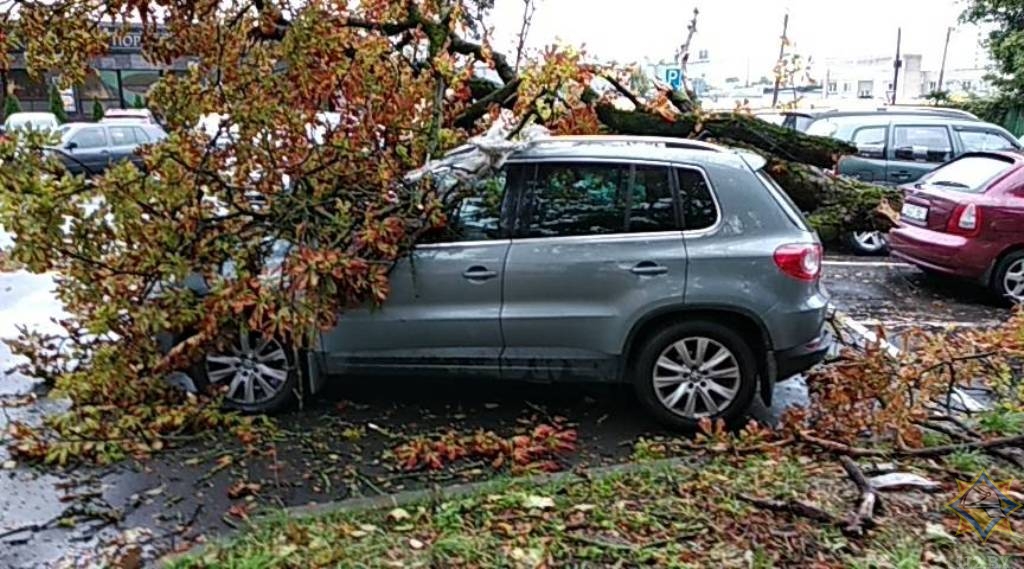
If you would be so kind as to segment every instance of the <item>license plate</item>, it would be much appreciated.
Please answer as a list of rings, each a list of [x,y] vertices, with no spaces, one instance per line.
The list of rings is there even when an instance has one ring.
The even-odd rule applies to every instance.
[[[905,203],[902,208],[901,215],[908,219],[916,221],[926,221],[929,208],[908,203]]]

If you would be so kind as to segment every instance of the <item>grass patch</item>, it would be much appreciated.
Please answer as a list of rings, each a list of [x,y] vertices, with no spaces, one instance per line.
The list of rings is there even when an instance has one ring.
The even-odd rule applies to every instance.
[[[631,472],[584,478],[574,477],[538,486],[521,478],[485,485],[479,494],[398,508],[294,518],[279,515],[259,522],[230,543],[214,544],[199,556],[179,559],[170,564],[174,569],[276,567],[575,567],[580,566],[734,567],[831,566],[916,568],[969,544],[976,555],[1019,548],[1019,541],[995,536],[987,545],[974,544],[974,536],[958,536],[954,542],[925,539],[925,526],[953,516],[943,511],[944,495],[886,493],[887,513],[879,528],[864,538],[845,536],[840,528],[753,506],[739,498],[742,493],[779,500],[796,499],[816,505],[840,518],[856,506],[856,490],[839,467],[826,459],[816,462],[784,452],[771,455],[717,456],[696,467],[648,463]]]
[[[974,450],[957,450],[946,457],[946,463],[956,470],[966,473],[977,473],[986,468],[991,464],[991,460],[989,456],[980,451]]]
[[[979,417],[978,422],[978,427],[982,432],[993,435],[1006,436],[1018,435],[1024,433],[1024,413],[1019,411],[996,408],[982,413]]]

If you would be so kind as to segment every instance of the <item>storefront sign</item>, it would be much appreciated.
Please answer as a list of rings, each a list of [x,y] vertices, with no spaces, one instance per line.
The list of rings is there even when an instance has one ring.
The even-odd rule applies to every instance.
[[[139,52],[142,48],[142,32],[133,30],[128,32],[112,33],[110,41],[110,52]]]

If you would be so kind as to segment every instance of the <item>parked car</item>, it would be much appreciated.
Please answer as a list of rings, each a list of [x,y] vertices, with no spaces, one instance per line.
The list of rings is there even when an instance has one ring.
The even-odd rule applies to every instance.
[[[904,115],[877,114],[873,115],[843,115],[818,120],[808,128],[807,134],[829,136],[852,143],[858,148],[857,155],[844,157],[837,167],[838,173],[873,183],[893,186],[915,181],[936,167],[952,158],[968,152],[1020,148],[1022,144],[1004,129],[996,125],[975,120],[923,115]],[[852,233],[847,239],[853,251],[863,254],[877,254],[885,251],[887,247],[885,236],[878,232]]]
[[[797,110],[784,111],[781,126],[802,132],[807,132],[816,122],[850,117],[884,115],[889,116],[927,116],[942,117],[965,120],[979,120],[974,114],[958,109],[928,106],[888,105],[881,106],[858,108],[832,108]]]
[[[905,198],[898,227],[890,231],[890,242],[893,254],[929,272],[959,277],[975,281],[990,288],[996,294],[1015,303],[1024,303],[1024,154],[1019,151],[1000,151],[996,152],[974,152],[963,155],[922,177],[918,182],[904,186]]]
[[[789,198],[762,170],[763,158],[698,141],[633,137],[556,137],[539,140],[511,156],[493,181],[503,187],[500,205],[488,208],[479,197],[466,197],[446,228],[421,244],[391,271],[391,293],[382,307],[348,310],[334,328],[322,332],[317,350],[302,358],[312,380],[311,393],[325,376],[460,375],[485,380],[629,382],[651,415],[674,428],[694,429],[702,417],[742,420],[756,395],[770,402],[775,381],[808,369],[823,358],[833,339],[824,325],[830,301],[820,284],[821,243]],[[292,398],[298,379],[286,340],[241,336],[233,345],[213,350],[192,371],[196,386],[224,385],[228,403],[250,413],[279,409]],[[441,178],[458,166],[466,153],[455,153],[430,170]],[[161,339],[166,350],[188,337],[168,334]],[[208,285],[194,278],[189,288],[202,295]]]
[[[135,152],[141,145],[158,142],[166,137],[166,133],[157,125],[144,123],[119,124],[111,123],[68,123],[57,129],[60,139],[58,146],[51,149],[56,152],[70,173],[75,174],[98,175],[114,164],[122,160],[130,160],[141,168],[143,165],[141,157]]]
[[[56,116],[52,113],[46,112],[17,112],[10,115],[5,119],[3,127],[4,132],[9,133],[19,130],[31,129],[39,131],[50,131],[59,127],[60,123]]]
[[[109,109],[105,111],[100,123],[122,122],[140,122],[152,124],[158,124],[152,112],[147,109]]]

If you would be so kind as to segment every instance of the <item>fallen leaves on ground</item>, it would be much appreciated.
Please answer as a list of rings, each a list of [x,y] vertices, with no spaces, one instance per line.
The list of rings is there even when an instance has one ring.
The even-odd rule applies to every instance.
[[[558,471],[562,467],[557,461],[558,457],[573,452],[576,448],[577,435],[575,430],[543,424],[537,426],[527,435],[518,435],[506,438],[497,435],[491,431],[478,431],[470,435],[462,434],[452,431],[436,437],[417,437],[395,448],[393,454],[403,469],[410,471],[424,469],[437,470],[461,460],[487,460],[495,470],[509,464],[513,472],[534,471]]]

